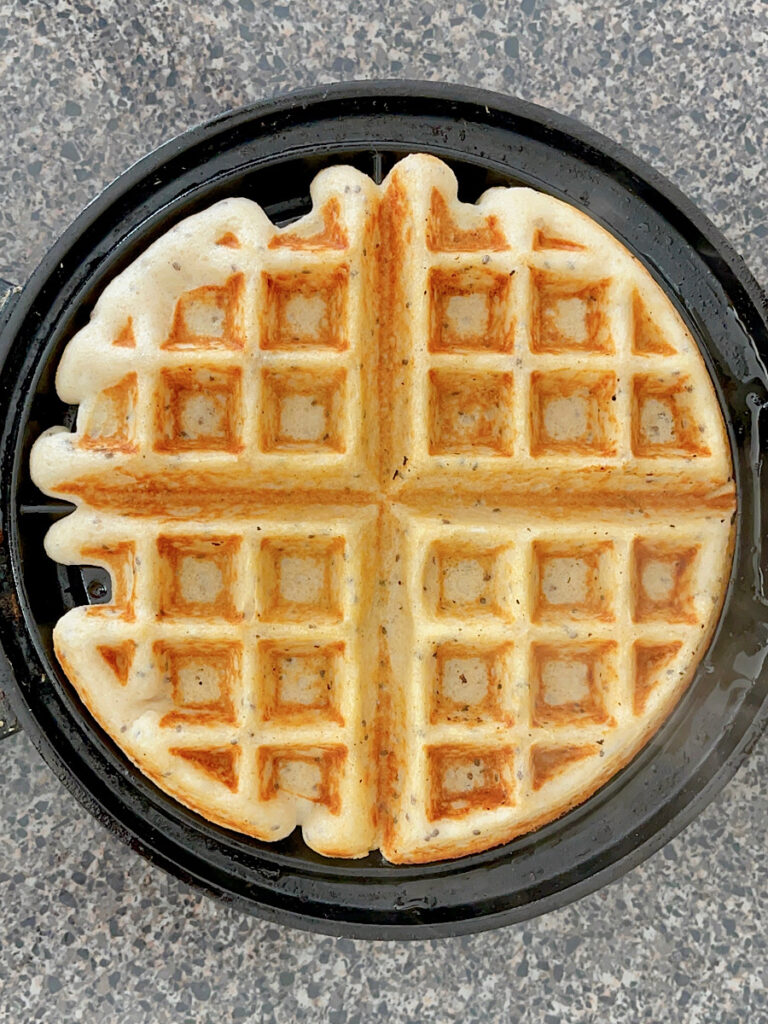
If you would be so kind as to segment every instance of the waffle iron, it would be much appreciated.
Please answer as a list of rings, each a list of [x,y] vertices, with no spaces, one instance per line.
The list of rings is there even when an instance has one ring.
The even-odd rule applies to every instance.
[[[564,905],[608,883],[654,852],[685,826],[730,779],[768,721],[768,612],[764,449],[768,435],[768,316],[765,297],[727,241],[672,185],[617,145],[569,119],[516,99],[465,87],[400,81],[344,84],[301,93],[228,113],[171,141],[123,173],[82,213],[49,252],[23,289],[8,288],[0,316],[0,684],[8,701],[0,733],[22,727],[59,778],[102,823],[139,853],[187,882],[243,910],[281,923],[331,934],[376,938],[422,938],[471,932],[517,922]],[[349,163],[380,181],[399,158],[416,151],[436,154],[458,175],[460,200],[473,201],[491,185],[528,185],[566,200],[604,225],[642,261],[670,297],[702,349],[722,407],[732,448],[738,503],[735,557],[723,611],[710,648],[677,708],[641,753],[591,798],[554,823],[501,847],[447,863],[393,866],[374,853],[359,861],[322,859],[304,844],[298,831],[279,843],[266,844],[212,825],[158,790],[125,756],[84,710],[53,655],[52,628],[73,605],[109,601],[109,576],[98,568],[58,566],[43,553],[43,535],[72,505],[44,498],[30,481],[28,459],[32,441],[52,424],[73,425],[75,410],[62,405],[54,390],[54,372],[66,342],[84,324],[105,285],[176,222],[229,195],[253,198],[282,227],[310,209],[309,184],[322,167]]]

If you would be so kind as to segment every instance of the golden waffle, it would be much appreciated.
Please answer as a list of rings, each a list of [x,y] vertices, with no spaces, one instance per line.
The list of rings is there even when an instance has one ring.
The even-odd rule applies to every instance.
[[[483,849],[540,826],[582,801],[632,757],[678,701],[708,643],[720,608],[730,564],[734,496],[729,449],[716,395],[701,356],[674,308],[640,263],[592,220],[560,201],[528,189],[492,189],[474,207],[458,203],[454,175],[433,157],[412,156],[399,163],[381,186],[349,167],[326,169],[312,184],[313,212],[279,231],[250,200],[229,199],[177,225],[108,286],[87,325],[67,345],[56,378],[61,399],[79,405],[76,431],[50,430],[34,445],[31,471],[40,488],[80,506],[47,534],[46,549],[60,563],[103,565],[113,580],[110,603],[68,611],[53,632],[57,657],[93,716],[157,785],[210,820],[268,841],[286,836],[299,823],[308,845],[326,855],[358,857],[377,847],[395,863],[437,860]]]

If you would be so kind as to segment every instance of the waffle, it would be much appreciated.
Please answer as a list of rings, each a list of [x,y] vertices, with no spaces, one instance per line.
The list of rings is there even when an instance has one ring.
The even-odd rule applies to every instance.
[[[48,430],[32,448],[32,477],[43,490],[78,505],[48,531],[46,550],[58,563],[102,566],[112,578],[108,603],[70,610],[54,628],[55,653],[86,707],[121,748],[160,788],[213,822],[271,842],[301,826],[307,845],[327,856],[358,857],[378,848],[390,862],[429,862],[485,849],[543,825],[586,799],[641,748],[682,696],[715,628],[730,568],[735,495],[727,437],[714,388],[698,349],[674,308],[643,266],[593,220],[561,201],[526,188],[492,189],[475,205],[459,203],[453,173],[434,157],[412,156],[398,163],[380,186],[348,166],[326,169],[313,181],[311,213],[279,230],[252,201],[230,198],[176,225],[106,287],[88,324],[67,345],[57,373],[60,398],[79,407],[75,431]]]

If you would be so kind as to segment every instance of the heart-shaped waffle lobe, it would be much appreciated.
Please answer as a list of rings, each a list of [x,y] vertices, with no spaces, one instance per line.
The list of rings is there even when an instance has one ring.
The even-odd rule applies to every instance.
[[[47,534],[47,551],[58,562],[103,566],[113,581],[110,603],[69,611],[54,629],[56,655],[90,712],[156,785],[208,819],[264,840],[279,840],[300,824],[307,844],[326,855],[356,857],[378,848],[395,863],[437,860],[487,848],[542,825],[585,799],[632,757],[678,701],[705,650],[718,616],[730,566],[734,493],[729,448],[715,391],[697,347],[673,307],[645,269],[612,236],[571,206],[529,189],[492,189],[474,207],[459,203],[452,172],[432,157],[412,156],[398,163],[381,186],[349,167],[331,168],[315,178],[311,213],[281,231],[248,199],[228,199],[176,225],[106,288],[88,325],[68,343],[56,379],[61,399],[79,405],[76,431],[50,430],[34,446],[31,469],[40,488],[80,506]]]

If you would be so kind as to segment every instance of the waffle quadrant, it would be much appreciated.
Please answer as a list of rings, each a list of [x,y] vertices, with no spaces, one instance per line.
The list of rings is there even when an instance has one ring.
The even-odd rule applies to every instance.
[[[682,696],[716,626],[730,569],[735,494],[728,442],[718,400],[702,357],[677,311],[641,264],[609,233],[568,204],[526,188],[491,189],[474,206],[458,202],[454,174],[437,159],[416,154],[399,162],[380,186],[348,166],[326,169],[312,182],[312,212],[281,230],[249,199],[228,199],[176,225],[106,287],[88,324],[69,341],[56,374],[59,397],[79,406],[75,431],[50,429],[32,447],[31,472],[39,488],[78,506],[46,535],[47,553],[60,563],[103,567],[112,579],[108,602],[67,611],[53,630],[57,658],[90,713],[157,786],[209,820],[270,842],[300,827],[309,846],[327,856],[360,857],[377,848],[393,863],[426,862],[479,851],[541,826],[586,799],[640,750]]]

